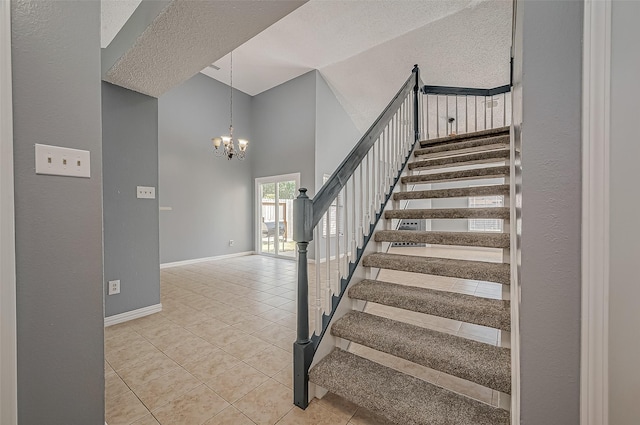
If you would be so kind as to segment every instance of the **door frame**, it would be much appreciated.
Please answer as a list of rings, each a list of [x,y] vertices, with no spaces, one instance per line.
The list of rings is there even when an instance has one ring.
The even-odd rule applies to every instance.
[[[14,181],[13,156],[13,131],[11,53],[11,1],[0,1],[0,8],[0,309],[2,313],[2,320],[0,326],[0,373],[2,377],[0,381],[0,424],[17,425],[17,350],[15,250]]]
[[[609,325],[609,218],[610,104],[611,28],[611,0],[586,0],[584,7],[583,41],[582,138],[582,288],[581,389],[581,425],[608,425],[609,419],[608,405],[609,391],[608,373]]]
[[[254,189],[254,198],[255,202],[254,213],[255,235],[254,233],[255,252],[260,255],[264,255],[276,258],[295,260],[296,257],[290,257],[262,252],[261,249],[261,231],[258,227],[261,215],[261,199],[259,199],[259,188],[261,184],[270,183],[276,183],[282,181],[296,181],[296,190],[300,189],[300,173],[289,173],[280,175],[261,177],[255,178]]]

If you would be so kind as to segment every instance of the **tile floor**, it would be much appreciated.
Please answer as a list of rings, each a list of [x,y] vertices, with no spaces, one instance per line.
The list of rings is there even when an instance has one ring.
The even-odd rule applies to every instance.
[[[291,349],[295,336],[295,262],[261,256],[250,256],[161,270],[161,290],[162,312],[105,329],[106,422],[110,425],[245,425],[340,424],[363,425],[384,423],[368,412],[332,395],[313,402],[305,412],[293,406]]]
[[[110,425],[294,425],[379,425],[385,422],[369,412],[331,394],[312,402],[304,412],[292,405],[292,343],[295,339],[296,311],[295,295],[296,275],[295,262],[262,256],[247,256],[161,270],[161,292],[162,312],[105,329],[106,422]],[[477,385],[352,343],[352,351],[389,366],[496,406],[498,393]],[[378,305],[370,304],[366,311],[496,345],[500,336],[496,330]],[[378,279],[499,298],[500,285],[383,270]],[[501,261],[501,251],[436,248],[397,248],[390,251],[410,254]]]

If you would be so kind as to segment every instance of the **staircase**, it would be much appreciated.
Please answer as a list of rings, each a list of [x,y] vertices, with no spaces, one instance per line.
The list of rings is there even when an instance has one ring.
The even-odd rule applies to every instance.
[[[401,425],[501,425],[510,423],[510,413],[494,404],[490,405],[426,381],[398,368],[391,368],[352,352],[352,347],[361,346],[498,391],[504,400],[511,391],[511,354],[508,348],[477,341],[405,322],[399,317],[384,317],[364,311],[361,306],[383,305],[419,314],[435,316],[510,332],[510,303],[508,297],[511,271],[508,263],[510,240],[509,233],[391,230],[400,219],[505,219],[504,232],[508,231],[509,207],[473,208],[411,209],[411,201],[501,195],[508,206],[509,184],[504,184],[430,190],[422,190],[421,186],[427,184],[497,178],[509,183],[509,129],[506,127],[421,142],[407,165],[410,174],[400,178],[400,190],[392,194],[392,207],[383,211],[384,229],[372,234],[378,251],[363,256],[361,266],[368,270],[367,278],[349,285],[347,294],[355,308],[332,323],[329,333],[338,339],[337,347],[310,369],[310,382],[373,412],[391,423]],[[504,299],[495,299],[376,279],[378,271],[400,271],[422,276],[425,282],[435,276],[497,283],[503,286]],[[408,255],[386,252],[393,242],[502,249],[504,263]]]

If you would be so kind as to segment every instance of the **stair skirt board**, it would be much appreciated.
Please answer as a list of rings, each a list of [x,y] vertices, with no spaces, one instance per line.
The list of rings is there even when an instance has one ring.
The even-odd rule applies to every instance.
[[[329,332],[335,339],[328,339],[323,349],[328,355],[318,361],[309,372],[309,381],[368,410],[397,425],[506,425],[510,423],[510,412],[441,387],[334,346],[335,340],[340,347],[349,342],[366,348],[374,359],[376,352],[471,382],[504,395],[512,393],[511,349],[403,322],[402,315],[383,317],[364,312],[352,310],[334,319]],[[426,244],[510,250],[510,237],[509,233],[426,231],[425,220],[438,219],[510,219],[510,207],[422,209],[409,208],[395,209],[399,204],[395,202],[382,214],[385,220],[399,220],[396,230],[379,230],[372,236],[379,251],[363,256],[358,268],[381,269],[496,283],[506,288],[511,282],[511,264],[504,263],[432,257],[382,252],[389,246],[417,246]],[[398,201],[471,197],[476,196],[510,196],[510,165],[494,165],[510,161],[509,127],[420,142],[407,169],[413,171],[401,178],[401,191],[395,192],[392,199]],[[369,302],[404,310],[487,327],[507,332],[511,331],[511,301],[370,279],[364,279],[349,286],[347,297],[361,307]],[[429,190],[414,190],[414,185],[483,179],[506,178],[505,184]],[[487,165],[446,171],[440,169],[487,163]],[[429,170],[428,173],[415,173],[419,170]]]
[[[507,411],[479,402],[356,355],[337,348],[310,370],[309,381],[319,386],[373,412],[378,415],[396,424],[419,425],[508,425],[510,419]]]

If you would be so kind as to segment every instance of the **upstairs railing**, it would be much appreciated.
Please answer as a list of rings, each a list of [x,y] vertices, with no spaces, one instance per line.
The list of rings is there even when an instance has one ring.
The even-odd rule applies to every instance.
[[[431,139],[456,134],[466,133],[508,126],[511,124],[511,85],[506,85],[490,89],[484,89],[425,85],[422,89],[423,96],[422,121],[421,126],[424,130],[423,139]]]
[[[308,404],[308,371],[320,340],[326,331],[333,313],[343,295],[386,204],[421,133],[421,89],[423,85],[417,64],[411,75],[389,104],[313,199],[308,198],[305,188],[300,189],[300,194],[294,202],[294,224],[293,239],[297,242],[298,250],[297,338],[294,344],[294,404],[305,409]],[[309,268],[309,244],[313,241],[313,264]]]

